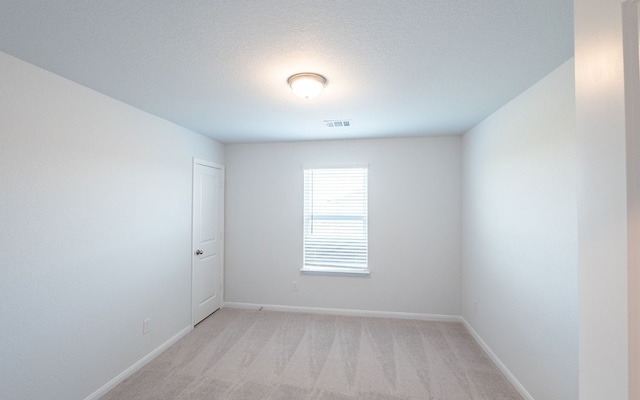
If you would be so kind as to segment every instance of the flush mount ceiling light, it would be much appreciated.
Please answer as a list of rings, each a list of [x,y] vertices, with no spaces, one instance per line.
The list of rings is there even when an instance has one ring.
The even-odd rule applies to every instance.
[[[317,96],[327,84],[327,80],[324,76],[314,73],[299,73],[288,78],[287,82],[291,88],[294,94],[303,99],[309,99]]]

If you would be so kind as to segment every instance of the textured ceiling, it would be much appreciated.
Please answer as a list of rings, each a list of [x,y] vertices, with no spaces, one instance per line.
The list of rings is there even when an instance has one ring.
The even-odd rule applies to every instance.
[[[461,134],[573,56],[573,1],[569,0],[324,0],[183,1],[169,0],[1,0],[0,5],[0,50],[173,122],[226,143],[243,142]],[[306,101],[293,96],[286,83],[288,76],[300,72],[316,72],[328,77],[329,85],[318,98]],[[326,128],[322,120],[351,119],[350,128]]]

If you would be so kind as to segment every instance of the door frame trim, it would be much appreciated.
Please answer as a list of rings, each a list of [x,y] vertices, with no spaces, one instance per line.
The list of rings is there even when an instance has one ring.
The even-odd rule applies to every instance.
[[[191,326],[195,327],[195,303],[194,299],[195,293],[195,276],[194,272],[195,254],[194,232],[195,222],[195,202],[196,172],[196,166],[199,165],[215,168],[221,170],[221,177],[220,200],[219,208],[220,240],[220,260],[219,283],[218,293],[220,300],[221,308],[224,303],[224,252],[225,244],[224,240],[225,226],[224,216],[225,206],[225,167],[224,165],[193,157],[192,162],[192,186],[191,245],[191,294],[190,302]]]
[[[640,240],[640,218],[637,210],[640,203],[640,151],[640,119],[636,113],[640,106],[640,54],[639,47],[640,25],[639,19],[640,11],[640,0],[629,0],[622,3],[623,31],[624,79],[626,137],[627,175],[627,248],[628,278],[628,320],[629,388],[629,399],[640,399],[640,332],[640,257],[640,251],[636,245]]]

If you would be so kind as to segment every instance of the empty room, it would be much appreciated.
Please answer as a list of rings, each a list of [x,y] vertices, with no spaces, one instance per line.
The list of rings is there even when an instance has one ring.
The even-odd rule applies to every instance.
[[[639,0],[400,1],[166,1],[3,0],[0,4],[0,400],[218,399],[223,400],[508,400],[640,400],[640,217],[640,139]]]

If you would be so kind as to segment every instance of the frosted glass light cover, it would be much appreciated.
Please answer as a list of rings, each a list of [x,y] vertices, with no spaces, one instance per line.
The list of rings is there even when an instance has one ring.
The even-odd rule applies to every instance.
[[[322,90],[326,85],[326,78],[320,75],[311,73],[302,73],[291,76],[288,80],[288,82],[294,94],[303,99],[309,99],[318,96]]]

